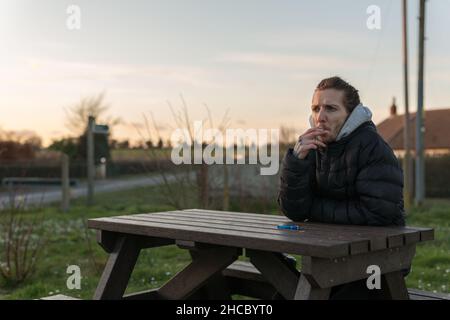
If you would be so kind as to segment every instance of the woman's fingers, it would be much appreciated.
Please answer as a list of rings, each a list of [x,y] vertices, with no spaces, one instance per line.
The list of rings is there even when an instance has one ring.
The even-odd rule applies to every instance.
[[[311,128],[307,130],[302,134],[304,135],[314,131],[318,129],[319,128]]]
[[[324,135],[327,133],[322,131],[323,132],[312,132],[308,134],[301,136],[302,141],[309,140],[316,140],[318,136],[319,137]]]
[[[324,148],[328,147],[327,146],[326,144],[318,140],[313,140],[313,144],[314,142],[315,144]]]
[[[306,139],[304,138],[301,145],[314,144],[321,147],[326,148],[327,146],[326,144],[319,140],[315,139],[310,139],[306,138]]]
[[[314,144],[310,143],[312,144],[308,144],[303,146],[305,148],[302,148],[302,152],[303,151],[314,149],[317,149],[318,147]]]
[[[303,135],[303,138],[315,138],[319,136],[325,135],[327,133],[326,131],[322,129],[318,129],[318,130],[313,131],[307,134]]]
[[[320,128],[309,128],[304,134],[300,136],[297,142],[294,147],[294,152],[300,159],[304,159],[310,150],[315,150],[321,147],[326,149],[327,145],[321,141],[316,138],[327,133],[327,131]]]
[[[294,149],[294,153],[298,158],[303,159],[305,158],[310,151],[310,150],[314,150],[318,149],[318,146],[315,144],[311,142],[312,143],[302,144],[297,144]]]
[[[310,128],[301,135],[300,134],[299,139],[302,138],[308,137],[309,136],[314,133],[316,133],[323,132],[324,130],[320,128]]]

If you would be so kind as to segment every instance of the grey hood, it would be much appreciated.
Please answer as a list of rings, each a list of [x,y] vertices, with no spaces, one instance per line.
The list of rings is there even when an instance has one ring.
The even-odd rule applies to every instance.
[[[372,117],[372,113],[368,107],[359,104],[352,112],[347,119],[340,131],[336,139],[338,141],[352,133],[352,132],[362,124],[366,122],[371,121]]]
[[[361,104],[358,104],[348,117],[341,129],[335,141],[338,141],[352,133],[354,130],[364,123],[372,120],[372,113],[369,108]],[[314,123],[310,115],[310,122],[312,128]]]

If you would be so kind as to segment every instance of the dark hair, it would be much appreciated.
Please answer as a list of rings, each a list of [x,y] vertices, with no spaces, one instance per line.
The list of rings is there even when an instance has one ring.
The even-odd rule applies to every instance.
[[[351,85],[338,76],[328,78],[324,79],[317,85],[316,90],[335,89],[344,91],[344,106],[350,114],[356,106],[360,103],[360,98],[357,90]]]

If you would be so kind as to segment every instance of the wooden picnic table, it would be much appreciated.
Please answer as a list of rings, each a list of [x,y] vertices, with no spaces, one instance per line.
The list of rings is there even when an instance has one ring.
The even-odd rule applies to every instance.
[[[375,265],[380,267],[383,293],[388,299],[409,299],[402,271],[411,267],[417,243],[434,239],[434,230],[429,228],[353,226],[316,223],[298,223],[302,230],[281,230],[276,227],[292,221],[283,216],[236,212],[192,209],[188,210],[139,214],[93,219],[88,220],[88,226],[97,230],[97,242],[110,254],[93,299],[190,299],[201,289],[209,287],[213,297],[219,299],[229,296],[221,273],[244,253],[259,272],[278,292],[284,299],[329,299],[333,287],[370,277],[367,271],[368,266]],[[174,244],[189,251],[193,261],[160,288],[124,296],[127,285],[141,249],[164,246]],[[285,253],[302,255],[301,273],[290,265],[285,257]]]

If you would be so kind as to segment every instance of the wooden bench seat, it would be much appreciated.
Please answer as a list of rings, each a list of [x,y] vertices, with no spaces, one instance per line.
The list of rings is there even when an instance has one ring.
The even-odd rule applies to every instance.
[[[229,285],[231,293],[246,296],[262,299],[280,299],[281,297],[271,285],[266,281],[262,275],[250,262],[242,261],[236,261],[226,269],[222,273]],[[450,300],[450,294],[428,292],[416,289],[408,289],[409,296],[411,300]]]
[[[450,300],[450,294],[438,293],[429,292],[416,289],[408,289],[409,294],[411,300]]]
[[[54,295],[41,298],[38,300],[82,300],[82,299],[71,297],[66,295],[58,294],[56,295]]]

